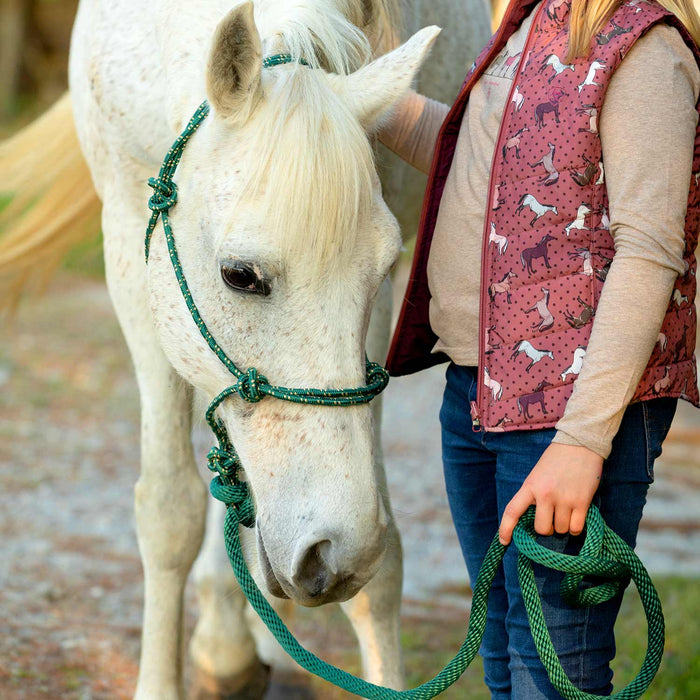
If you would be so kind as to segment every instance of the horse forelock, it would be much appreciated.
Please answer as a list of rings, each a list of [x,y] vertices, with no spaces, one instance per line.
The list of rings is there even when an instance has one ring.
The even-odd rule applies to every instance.
[[[399,39],[399,0],[256,0],[256,21],[265,46],[289,53],[295,60],[304,59],[310,68],[297,63],[272,69],[263,79],[263,100],[251,117],[252,141],[245,186],[240,197],[257,197],[269,234],[275,236],[284,256],[302,257],[318,270],[335,271],[356,248],[357,234],[371,207],[377,178],[371,144],[350,106],[330,86],[324,73],[348,74],[366,64],[374,53],[381,53],[396,46]]]
[[[262,105],[253,117],[253,140],[243,197],[255,197],[264,216],[267,233],[275,237],[285,259],[301,259],[321,270],[336,270],[356,248],[357,236],[370,211],[377,179],[372,149],[368,138],[348,104],[333,91],[322,72],[297,66],[281,69],[267,84]]]

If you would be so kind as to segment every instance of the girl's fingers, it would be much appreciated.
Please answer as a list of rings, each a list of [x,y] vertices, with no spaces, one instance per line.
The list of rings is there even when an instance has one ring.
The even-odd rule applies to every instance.
[[[580,535],[584,528],[587,511],[580,509],[575,509],[571,515],[571,519],[569,528],[569,532],[573,535]]]
[[[566,534],[570,532],[570,526],[572,511],[569,507],[562,505],[558,505],[555,510],[554,515],[554,531],[559,534]]]
[[[536,504],[535,519],[535,531],[541,535],[552,535],[554,531],[553,519],[554,517],[554,505],[545,501],[542,501]]]
[[[511,540],[513,530],[519,519],[529,506],[535,503],[532,493],[528,489],[521,488],[511,500],[505,508],[499,529],[499,539],[502,545],[508,545]]]

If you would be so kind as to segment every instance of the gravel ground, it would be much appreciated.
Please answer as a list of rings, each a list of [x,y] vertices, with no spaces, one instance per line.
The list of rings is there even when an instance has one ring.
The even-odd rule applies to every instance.
[[[129,698],[133,691],[137,670],[142,594],[142,582],[132,512],[132,489],[138,475],[138,398],[128,357],[103,285],[66,276],[60,278],[46,297],[25,306],[12,327],[6,328],[0,348],[0,532],[4,546],[0,566],[0,697],[9,700],[31,698]],[[412,617],[463,612],[468,604],[467,576],[452,527],[442,483],[438,421],[444,366],[408,378],[392,380],[385,399],[384,443],[391,496],[405,545],[405,615]],[[700,413],[685,404],[681,405],[650,495],[638,551],[652,573],[700,575]],[[195,615],[192,591],[188,593],[187,625],[191,629]],[[309,624],[308,633],[312,643],[318,624]],[[196,442],[206,444],[210,438],[198,434]]]

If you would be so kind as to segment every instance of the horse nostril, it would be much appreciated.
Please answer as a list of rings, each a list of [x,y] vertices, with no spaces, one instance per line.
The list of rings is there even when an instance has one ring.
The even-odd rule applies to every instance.
[[[332,542],[328,540],[322,540],[309,547],[300,557],[294,570],[293,583],[303,590],[311,598],[317,598],[323,595],[336,583],[337,575],[332,559]]]

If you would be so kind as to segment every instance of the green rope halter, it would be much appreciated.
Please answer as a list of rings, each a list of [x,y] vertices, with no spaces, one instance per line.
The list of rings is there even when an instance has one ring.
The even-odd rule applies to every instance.
[[[172,178],[187,143],[209,112],[209,105],[203,102],[166,155],[158,176],[147,181],[154,192],[148,203],[152,211],[145,237],[145,256],[148,263],[150,244],[157,221],[161,219],[171,262],[184,299],[194,321],[208,345],[237,381],[214,398],[206,412],[206,420],[219,442],[208,453],[208,468],[216,474],[210,485],[211,494],[226,505],[225,540],[228,555],[238,581],[249,601],[282,646],[299,664],[311,672],[358,696],[380,700],[427,700],[438,695],[459,678],[478,652],[485,627],[488,593],[505,551],[495,535],[473,588],[473,599],[466,638],[456,655],[433,679],[411,690],[398,691],[368,683],[327,663],[300,646],[259,590],[247,569],[240,542],[239,526],[252,527],[255,522],[255,509],[247,484],[241,480],[242,465],[223,423],[216,415],[217,408],[228,398],[235,395],[247,402],[257,403],[267,396],[295,403],[331,406],[348,406],[368,403],[388,385],[388,373],[381,366],[366,359],[367,385],[351,389],[296,389],[272,385],[254,368],[241,371],[213,338],[197,308],[183,273],[169,219],[169,209],[177,203],[177,187]],[[586,518],[586,538],[580,554],[575,557],[554,552],[535,542],[534,507],[529,509],[515,528],[513,538],[518,548],[518,575],[536,648],[554,686],[561,695],[570,700],[592,700],[603,697],[577,690],[565,675],[552,644],[545,622],[532,568],[533,561],[565,573],[561,593],[570,604],[584,606],[605,602],[625,588],[631,578],[638,588],[648,621],[648,646],[643,664],[637,676],[627,687],[610,697],[619,700],[634,700],[645,692],[658,670],[664,646],[664,621],[657,593],[643,565],[630,547],[606,525],[597,509],[592,505]],[[270,67],[294,61],[290,55],[281,54],[265,59],[263,66]],[[605,582],[592,588],[578,589],[586,575],[602,577]]]

